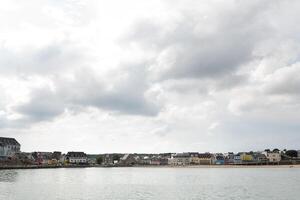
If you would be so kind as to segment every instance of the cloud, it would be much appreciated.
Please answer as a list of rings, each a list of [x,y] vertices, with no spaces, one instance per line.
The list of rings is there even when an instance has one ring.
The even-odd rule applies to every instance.
[[[41,88],[33,89],[29,95],[29,100],[13,108],[13,110],[23,116],[23,121],[26,120],[32,123],[43,121],[50,121],[64,113],[67,110],[74,111],[91,107],[108,111],[112,113],[119,114],[146,116],[156,116],[160,111],[160,107],[154,99],[151,99],[150,93],[147,94],[148,87],[146,79],[147,79],[143,66],[143,64],[138,65],[128,66],[127,70],[111,72],[109,74],[120,77],[113,81],[113,77],[108,83],[103,80],[94,73],[85,69],[80,70],[76,72],[71,80],[67,80],[63,78],[58,79],[54,84],[52,90],[48,85]]]
[[[264,89],[266,92],[271,94],[278,95],[300,95],[300,82],[299,78],[300,74],[300,63],[296,63],[289,66],[283,67],[277,70],[272,74],[268,75],[265,80]]]
[[[3,46],[0,49],[0,71],[2,74],[11,75],[30,76],[35,75],[48,76],[46,75],[56,74],[60,72],[66,72],[67,69],[79,67],[83,64],[79,63],[84,59],[84,53],[81,53],[77,47],[67,42],[60,42],[56,44],[54,43],[40,47],[32,47],[28,46],[19,50]]]
[[[160,109],[155,99],[148,96],[147,91],[149,87],[147,80],[147,75],[145,71],[144,63],[139,64],[134,64],[128,67],[124,70],[111,71],[109,74],[108,80],[102,80],[91,72],[82,71],[76,75],[74,80],[69,82],[61,82],[61,85],[58,85],[61,94],[64,94],[68,102],[80,106],[90,106],[115,112],[122,114],[152,116],[156,116]]]
[[[219,151],[243,148],[248,144],[248,148],[261,147],[265,144],[272,145],[279,142],[286,134],[291,138],[284,141],[285,145],[294,145],[298,138],[299,100],[300,88],[299,75],[300,30],[298,25],[300,4],[297,0],[283,1],[274,1],[256,0],[249,2],[232,0],[220,1],[167,0],[150,2],[131,0],[127,2],[115,1],[47,1],[43,3],[34,0],[24,3],[5,0],[0,9],[0,87],[2,92],[0,96],[0,133],[16,134],[28,142],[44,132],[40,145],[47,145],[48,141],[56,141],[57,137],[68,138],[71,144],[80,144],[84,141],[84,148],[91,149],[91,144],[103,143],[102,151],[135,151],[135,147],[141,151],[155,151],[164,150],[181,151],[188,150]],[[271,140],[273,132],[275,140]]]
[[[157,76],[163,79],[194,78],[208,78],[217,79],[223,76],[233,75],[238,71],[240,67],[254,59],[253,52],[257,44],[267,37],[271,34],[272,29],[267,20],[261,19],[264,15],[264,9],[270,5],[257,3],[242,3],[238,2],[235,4],[224,4],[225,8],[217,7],[214,12],[208,12],[197,7],[187,10],[179,10],[176,17],[164,23],[156,23],[149,19],[145,19],[137,23],[127,38],[128,43],[134,43],[140,46],[143,51],[148,52],[154,51],[156,55],[152,60],[152,70],[158,74]]]
[[[55,117],[63,113],[65,109],[65,102],[61,100],[59,96],[58,97],[54,90],[53,92],[50,88],[46,87],[47,88],[43,88],[32,91],[29,102],[27,102],[15,108],[15,112],[16,111],[21,114],[25,117],[25,120],[36,122],[52,120]]]

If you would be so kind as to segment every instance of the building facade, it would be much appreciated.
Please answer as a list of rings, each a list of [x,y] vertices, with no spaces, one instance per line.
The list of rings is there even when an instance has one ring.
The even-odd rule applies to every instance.
[[[208,153],[199,153],[199,157],[198,155],[199,161],[199,165],[209,165],[213,164],[213,158],[212,154]]]
[[[191,161],[191,158],[189,153],[178,153],[174,155],[173,154],[172,158],[169,159],[169,164],[172,165],[178,165],[176,166],[180,165],[179,166],[189,165]]]
[[[20,152],[20,150],[21,146],[15,138],[12,138],[0,137],[0,157],[4,158],[11,157],[15,154]]]
[[[271,152],[271,151],[269,152],[264,152],[264,154],[267,158],[268,161],[272,163],[277,163],[281,161],[281,154],[278,152],[273,152],[275,151]]]
[[[137,157],[135,155],[131,154],[125,154],[124,156],[120,158],[119,165],[124,166],[132,166],[138,164],[137,159]]]
[[[225,163],[225,156],[221,153],[218,153],[214,154],[214,164],[219,165],[224,165]]]
[[[254,161],[254,159],[252,155],[252,154],[244,152],[245,153],[241,153],[240,155],[242,163],[250,163]]]
[[[68,152],[66,156],[66,159],[68,163],[73,164],[87,164],[88,161],[87,156],[84,152]]]

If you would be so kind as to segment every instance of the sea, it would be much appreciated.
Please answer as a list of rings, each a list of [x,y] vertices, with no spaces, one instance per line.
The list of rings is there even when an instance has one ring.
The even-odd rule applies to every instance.
[[[38,169],[6,170],[0,170],[0,200],[151,200],[155,199],[160,200],[270,200],[300,200],[300,168],[157,168],[125,167],[123,168],[82,168]]]

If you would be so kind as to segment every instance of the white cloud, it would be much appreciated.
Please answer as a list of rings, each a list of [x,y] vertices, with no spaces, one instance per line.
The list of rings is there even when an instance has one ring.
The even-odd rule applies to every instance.
[[[256,1],[247,2],[230,0],[226,1],[168,1],[141,1],[137,0],[121,1],[50,0],[43,2],[32,0],[24,2],[11,0],[1,2],[0,11],[0,129],[0,134],[17,137],[24,146],[24,150],[74,150],[78,148],[89,152],[178,151],[211,151],[238,150],[246,147],[261,148],[276,145],[284,134],[291,138],[282,143],[294,147],[300,127],[297,125],[300,89],[299,74],[300,31],[298,26],[300,5],[298,1]],[[272,135],[276,138],[272,141],[267,139]],[[70,140],[68,146],[62,141]],[[254,145],[243,145],[246,141]]]

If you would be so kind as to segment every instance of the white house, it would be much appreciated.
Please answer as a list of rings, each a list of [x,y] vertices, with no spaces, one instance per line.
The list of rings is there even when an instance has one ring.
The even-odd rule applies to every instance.
[[[276,163],[274,162],[280,162],[281,160],[281,155],[280,153],[276,151],[277,152],[272,151],[274,152],[270,151],[266,151],[262,153],[268,158],[266,159],[270,162]]]
[[[14,155],[15,153],[19,153],[20,151],[21,146],[17,141],[16,139],[12,138],[0,137],[0,157],[10,157]]]
[[[66,156],[65,156],[67,161],[72,164],[86,164],[88,162],[87,155],[83,152],[68,152]]]
[[[170,158],[168,163],[171,165],[180,165],[184,166],[185,165],[189,165],[191,162],[191,158],[189,153],[178,153],[174,155]]]

